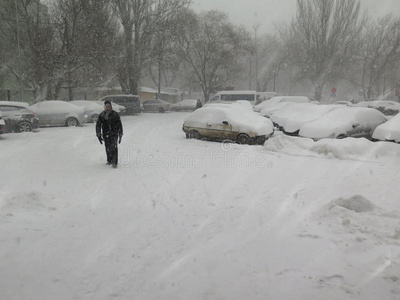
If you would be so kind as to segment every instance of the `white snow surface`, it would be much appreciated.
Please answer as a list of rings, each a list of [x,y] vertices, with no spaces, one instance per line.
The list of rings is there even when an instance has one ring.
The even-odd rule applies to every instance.
[[[386,140],[391,141],[400,142],[400,114],[397,114],[392,118],[385,123],[384,123],[375,128],[372,138],[379,140]]]
[[[2,169],[0,176],[0,299],[66,299],[280,299],[331,299],[350,300],[400,299],[400,146],[394,143],[369,141],[364,139],[323,140],[316,142],[306,138],[291,137],[276,133],[262,146],[237,145],[186,139],[181,127],[187,113],[149,114],[122,117],[124,136],[119,148],[119,167],[115,170],[106,165],[104,146],[99,144],[95,136],[94,124],[86,124],[82,127],[46,128],[34,133],[6,134],[0,136]]]

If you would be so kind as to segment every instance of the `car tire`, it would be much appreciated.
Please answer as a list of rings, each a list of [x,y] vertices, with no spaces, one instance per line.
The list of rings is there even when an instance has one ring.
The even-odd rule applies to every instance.
[[[91,114],[90,120],[91,122],[96,123],[99,115],[97,114],[93,114],[92,116]]]
[[[159,113],[165,113],[165,109],[161,107],[160,109],[159,107]]]
[[[236,140],[237,143],[240,144],[251,144],[251,140],[249,136],[245,134],[239,134]]]
[[[256,140],[256,144],[259,145],[263,146],[265,144],[266,138],[267,137],[258,137]]]
[[[32,125],[30,123],[26,122],[22,122],[17,125],[17,131],[20,132],[31,132],[32,130]]]
[[[189,132],[189,138],[192,139],[196,139],[200,140],[201,138],[201,136],[198,131],[193,130]]]
[[[67,119],[66,122],[66,126],[69,127],[75,127],[79,125],[79,123],[77,119],[73,117],[71,117]]]

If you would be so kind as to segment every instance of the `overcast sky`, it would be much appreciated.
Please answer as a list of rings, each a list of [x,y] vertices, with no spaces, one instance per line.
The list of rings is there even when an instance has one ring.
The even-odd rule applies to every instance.
[[[266,31],[270,32],[274,30],[274,24],[285,23],[289,23],[296,10],[296,0],[193,0],[192,8],[197,11],[200,11],[216,9],[226,12],[229,16],[231,21],[236,24],[242,24],[251,29],[256,23],[260,23],[260,31],[266,32]],[[400,0],[361,0],[362,9],[367,9],[370,15],[374,17],[384,16],[387,13],[391,13],[396,15],[400,15]]]

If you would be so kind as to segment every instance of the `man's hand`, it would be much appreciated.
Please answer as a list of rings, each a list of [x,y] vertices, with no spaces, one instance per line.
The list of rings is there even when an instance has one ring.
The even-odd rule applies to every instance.
[[[122,135],[119,136],[119,141],[118,141],[120,145],[122,139]]]
[[[100,143],[101,144],[103,144],[103,139],[101,135],[99,135],[97,136]]]

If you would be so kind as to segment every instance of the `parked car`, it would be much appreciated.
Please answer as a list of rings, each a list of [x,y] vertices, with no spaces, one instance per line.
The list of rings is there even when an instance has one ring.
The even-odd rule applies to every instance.
[[[400,110],[400,102],[381,100],[374,100],[372,101],[365,101],[359,102],[354,106],[361,107],[367,107],[376,109],[380,111],[385,115],[388,116],[392,116],[398,114]]]
[[[87,121],[88,116],[85,113],[83,108],[72,104],[68,102],[55,100],[49,100],[47,101],[42,101],[30,106],[30,110],[31,109],[36,112],[40,120],[40,126],[77,126],[82,124]]]
[[[88,121],[91,122],[96,122],[99,115],[104,109],[104,107],[99,104],[92,101],[84,100],[74,100],[68,102],[79,107],[83,107],[85,111],[85,113],[88,117]]]
[[[281,102],[269,107],[264,108],[259,112],[261,116],[268,118],[272,118],[270,117],[276,112],[278,112],[284,108],[284,107],[293,105],[293,103],[289,102]]]
[[[153,100],[148,100],[143,103],[143,111],[146,112],[158,112],[163,113],[170,110],[170,103],[167,102],[160,99],[155,99]]]
[[[256,105],[257,102],[259,97],[258,93],[256,91],[246,90],[232,90],[230,91],[220,91],[215,94],[209,101],[209,103],[231,103],[240,100],[248,101],[252,106]]]
[[[385,123],[382,124],[376,127],[373,133],[372,138],[374,140],[389,141],[393,141],[397,143],[400,143],[400,114],[398,114],[392,118]]]
[[[120,105],[111,101],[110,101],[112,105],[113,109],[121,115],[125,115],[126,114],[126,110],[125,106]],[[103,109],[104,111],[104,101],[98,100],[92,100],[90,101],[99,104]]]
[[[6,133],[5,132],[5,123],[2,117],[1,110],[0,113],[0,134]]]
[[[224,102],[216,103],[211,103],[209,102],[204,105],[204,107],[228,107],[233,107],[244,110],[248,110],[253,111],[253,107],[251,103],[249,101],[245,100],[238,100],[234,102],[228,102],[222,103]]]
[[[300,129],[299,136],[311,138],[315,140],[326,138],[334,138],[357,137],[364,137],[370,139],[376,127],[386,122],[386,117],[380,112],[372,108],[356,107],[337,106],[337,108],[324,114],[322,117],[303,125]]]
[[[341,101],[337,101],[333,104],[338,105],[344,105],[349,106],[353,106],[355,105],[351,102],[349,101],[345,101],[343,100]]]
[[[255,106],[254,109],[255,112],[259,112],[264,109],[269,108],[279,103],[289,102],[298,103],[309,103],[310,101],[308,97],[304,96],[276,96],[278,97],[273,97],[268,100],[264,101],[261,103]]]
[[[126,114],[130,115],[134,114],[141,113],[141,104],[140,97],[137,95],[108,95],[98,100],[103,102],[107,100],[111,102],[125,107],[126,111],[121,111],[118,113],[122,114]]]
[[[272,135],[274,131],[272,122],[268,119],[261,116],[252,111],[239,109],[237,107],[227,105],[225,106],[212,106],[204,107],[195,111],[186,118],[183,124],[183,130],[188,138],[216,140],[228,140],[236,142],[240,144],[254,144],[263,145],[268,138]]]
[[[3,120],[5,124],[4,132],[24,132],[31,131],[39,127],[39,120],[35,112],[29,109],[29,104],[25,102],[5,101],[0,101],[0,110],[2,114]]]
[[[198,99],[186,99],[179,102],[172,104],[171,105],[171,111],[193,111],[197,109],[202,107],[202,104],[200,100]]]
[[[329,112],[342,107],[338,105],[318,105],[311,103],[291,103],[281,107],[281,108],[273,113],[270,118],[274,125],[281,130],[286,134],[295,136],[299,134],[300,128],[309,122],[322,118]]]

